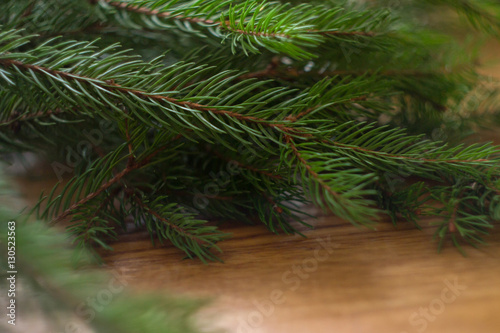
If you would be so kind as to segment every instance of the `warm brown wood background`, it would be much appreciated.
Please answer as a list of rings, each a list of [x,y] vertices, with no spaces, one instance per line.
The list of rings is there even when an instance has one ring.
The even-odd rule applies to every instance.
[[[479,249],[467,248],[468,257],[464,257],[449,244],[440,255],[436,251],[436,242],[432,240],[433,228],[430,220],[422,221],[423,231],[416,230],[411,224],[401,224],[395,227],[388,221],[382,221],[375,231],[355,227],[335,217],[321,216],[321,212],[315,211],[320,218],[307,221],[315,226],[315,230],[303,230],[307,237],[273,235],[262,226],[242,226],[238,221],[224,224],[221,228],[233,234],[232,238],[220,244],[224,263],[203,264],[197,260],[181,260],[182,254],[171,246],[152,246],[146,233],[137,233],[125,236],[114,247],[114,252],[103,255],[109,268],[122,271],[132,289],[138,290],[166,290],[196,297],[211,297],[213,302],[199,315],[199,320],[207,326],[224,328],[231,333],[242,332],[358,332],[409,333],[416,332],[441,333],[445,332],[490,333],[500,332],[500,229],[496,228],[488,239],[489,245]],[[32,203],[37,199],[41,187],[51,188],[53,180],[36,181],[19,177],[17,184],[25,202]],[[494,130],[482,132],[480,139],[500,141],[500,134]],[[488,49],[489,59],[498,59],[499,46],[492,44]],[[329,239],[331,243],[331,252],[316,250]],[[500,68],[486,67],[484,73],[500,73]],[[294,272],[294,266],[303,266],[309,271]],[[449,284],[460,285],[453,295],[450,291]],[[430,308],[426,319],[419,313]]]

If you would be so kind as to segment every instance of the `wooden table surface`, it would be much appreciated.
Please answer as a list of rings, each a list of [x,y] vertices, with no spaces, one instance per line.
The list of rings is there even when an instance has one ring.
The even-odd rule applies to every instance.
[[[199,319],[203,326],[222,328],[231,333],[262,332],[319,333],[356,332],[410,333],[415,332],[491,333],[500,332],[500,228],[496,228],[487,239],[489,244],[477,250],[466,246],[468,256],[464,257],[449,243],[439,255],[432,237],[434,229],[431,225],[432,220],[422,220],[423,230],[416,230],[411,223],[401,223],[395,227],[388,221],[380,221],[376,231],[356,227],[335,217],[322,215],[320,211],[316,211],[318,218],[309,220],[315,229],[301,229],[307,237],[273,235],[263,226],[246,226],[237,222],[222,224],[222,229],[233,234],[232,238],[220,243],[224,263],[203,264],[198,260],[183,260],[181,252],[172,246],[153,246],[148,235],[142,231],[122,236],[119,242],[113,244],[114,251],[103,254],[109,269],[121,273],[130,288],[137,290],[162,290],[194,297],[208,297],[213,301],[200,314]],[[24,179],[18,183],[28,203],[37,198]]]
[[[316,229],[303,231],[307,237],[273,235],[262,226],[245,226],[236,221],[222,225],[222,229],[233,234],[232,238],[221,243],[223,263],[202,264],[199,260],[182,260],[182,254],[172,246],[153,246],[145,233],[140,232],[124,236],[104,258],[109,268],[121,271],[130,287],[136,290],[165,290],[195,297],[208,297],[213,300],[200,314],[198,320],[207,327],[225,328],[229,333],[264,332],[329,332],[360,332],[407,333],[418,332],[489,333],[500,332],[500,231],[498,226],[487,239],[489,244],[477,250],[466,246],[468,257],[464,257],[450,244],[438,255],[436,242],[432,240],[433,228],[430,220],[422,221],[423,230],[416,230],[410,223],[402,223],[395,227],[388,221],[381,221],[376,231],[356,227],[335,217],[325,216],[311,208],[319,217],[308,221]],[[19,179],[19,188],[26,202],[34,202],[39,193],[32,181]],[[500,133],[493,131],[482,133],[482,139],[493,139],[500,143]],[[44,180],[37,188],[48,186],[51,180]]]
[[[304,232],[309,237],[272,235],[262,226],[241,226],[236,223],[223,229],[233,233],[233,238],[220,244],[224,252],[222,256],[225,262],[206,265],[192,260],[181,261],[179,251],[171,247],[153,247],[145,233],[127,236],[114,246],[115,251],[105,256],[105,261],[114,269],[122,271],[133,287],[143,289],[167,289],[188,295],[213,297],[213,304],[204,311],[204,316],[231,332],[422,332],[425,327],[427,332],[500,332],[500,232],[498,228],[488,239],[490,245],[479,250],[467,249],[468,257],[464,257],[450,245],[440,254],[436,254],[436,243],[431,240],[433,227],[425,227],[423,231],[418,231],[410,224],[402,224],[395,228],[390,222],[380,223],[377,232],[358,228],[334,217],[324,216],[312,221],[316,229]]]

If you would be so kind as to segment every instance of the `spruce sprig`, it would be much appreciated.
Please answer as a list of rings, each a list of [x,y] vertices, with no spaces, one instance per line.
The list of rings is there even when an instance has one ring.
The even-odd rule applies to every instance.
[[[326,42],[329,37],[340,40],[372,38],[376,35],[385,33],[391,22],[389,12],[383,10],[347,11],[339,5],[331,8],[322,5],[302,4],[294,6],[285,3],[247,0],[240,2],[220,0],[186,2],[170,1],[154,2],[141,0],[137,1],[106,1],[99,2],[104,14],[118,24],[133,28],[143,27],[150,29],[179,29],[190,33],[203,34],[203,30],[224,41],[228,40],[234,53],[239,49],[246,53],[259,53],[261,48],[277,53],[286,54],[296,59],[312,58],[317,55],[307,50]]]
[[[2,152],[43,151],[49,159],[66,160],[72,147],[79,147],[81,158],[70,167],[75,176],[43,197],[33,211],[51,222],[71,219],[70,231],[79,247],[95,244],[110,249],[110,239],[127,230],[126,218],[133,217],[136,227],[147,229],[153,240],[168,241],[189,256],[214,261],[217,242],[227,237],[212,221],[231,218],[251,223],[260,221],[273,232],[298,233],[297,222],[308,225],[301,205],[310,201],[352,223],[369,226],[386,211],[395,219],[402,216],[418,225],[418,216],[431,215],[440,219],[437,236],[476,243],[498,215],[499,147],[489,144],[467,146],[427,139],[425,127],[442,129],[445,117],[454,115],[466,92],[471,91],[480,78],[465,58],[463,68],[450,71],[441,68],[448,58],[434,39],[405,40],[409,31],[387,10],[372,11],[361,5],[294,5],[257,1],[231,2],[219,1],[102,1],[86,4],[85,14],[100,21],[97,31],[113,27],[114,33],[102,33],[107,39],[91,41],[71,40],[75,27],[62,15],[39,35],[33,35],[27,18],[43,14],[43,8],[9,5],[10,11],[24,14],[2,17],[0,36],[0,147]],[[118,32],[151,34],[152,39],[186,32],[229,40],[230,46],[208,44],[202,51],[192,52],[183,58],[157,55],[146,60],[115,43],[106,43]],[[104,122],[113,124],[98,144],[84,144],[86,135]],[[412,118],[423,119],[415,135],[396,125]],[[94,19],[76,24],[84,31]],[[381,115],[391,119],[384,127],[378,122]],[[439,201],[446,209],[432,207],[432,202]],[[414,38],[425,35],[417,29]],[[53,39],[51,33],[64,35]]]

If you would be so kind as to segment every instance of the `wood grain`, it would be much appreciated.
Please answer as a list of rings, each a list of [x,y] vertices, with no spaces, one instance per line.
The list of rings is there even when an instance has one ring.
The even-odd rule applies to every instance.
[[[490,245],[479,250],[468,249],[468,258],[462,256],[449,245],[441,254],[436,254],[436,245],[431,239],[433,228],[427,226],[420,232],[408,223],[395,227],[388,223],[381,223],[376,231],[357,228],[334,217],[325,216],[312,221],[316,230],[305,231],[306,237],[272,235],[262,226],[223,226],[234,235],[230,240],[221,243],[225,263],[204,265],[198,261],[188,260],[180,261],[179,251],[170,246],[153,248],[147,235],[142,233],[127,236],[114,246],[115,251],[104,256],[110,267],[123,271],[132,286],[139,289],[166,289],[187,295],[213,297],[213,303],[204,313],[205,318],[212,318],[218,326],[227,328],[229,332],[246,332],[243,327],[251,327],[253,332],[414,332],[423,325],[411,326],[409,317],[423,307],[436,306],[435,313],[439,313],[433,321],[429,320],[426,332],[498,332],[500,327],[500,234],[497,229],[488,239]],[[466,287],[443,311],[438,307],[442,292],[447,286],[446,280]],[[331,253],[323,250],[318,240],[326,241],[331,238]],[[294,266],[303,267],[301,272],[293,274]],[[278,291],[284,293],[280,298],[274,295]]]

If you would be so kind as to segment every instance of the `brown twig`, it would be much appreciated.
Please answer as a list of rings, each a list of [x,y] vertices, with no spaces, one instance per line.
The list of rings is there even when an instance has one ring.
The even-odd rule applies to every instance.
[[[278,214],[282,214],[283,213],[283,209],[277,205],[279,204],[273,200],[273,198],[266,194],[266,193],[262,191],[261,193],[264,197],[271,205],[274,211],[275,210]]]
[[[41,111],[31,114],[27,114],[20,117],[19,118],[19,113],[15,112],[12,113],[8,120],[0,122],[0,127],[3,126],[7,126],[9,125],[13,127],[18,127],[19,122],[37,118],[46,117],[53,115],[56,115],[61,114],[65,112],[64,110],[57,108],[59,109],[45,111]]]

